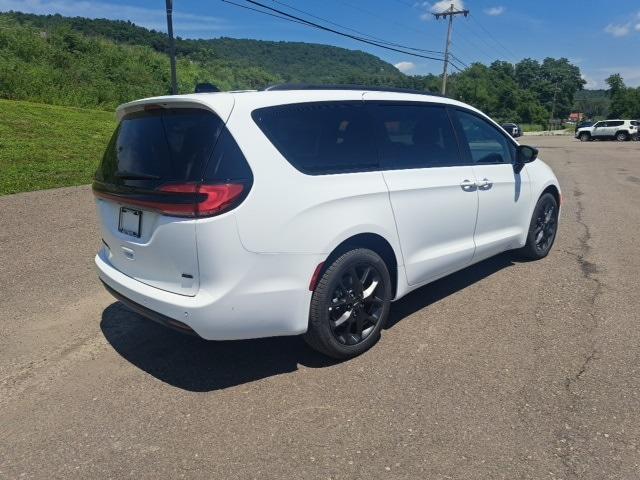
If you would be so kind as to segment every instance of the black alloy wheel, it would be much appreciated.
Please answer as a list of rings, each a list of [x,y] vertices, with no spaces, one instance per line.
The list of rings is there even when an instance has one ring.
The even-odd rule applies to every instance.
[[[558,226],[559,205],[555,197],[550,193],[545,193],[540,198],[534,210],[530,225],[526,245],[518,252],[525,258],[536,260],[546,257],[550,251],[556,238]]]
[[[382,317],[384,301],[379,295],[379,291],[384,289],[380,273],[371,264],[363,263],[353,266],[343,273],[331,296],[327,309],[332,333],[338,342],[345,345],[355,345],[363,341],[372,333]]]
[[[538,215],[536,219],[536,227],[534,230],[535,245],[538,252],[547,254],[556,236],[557,224],[557,209],[556,202],[548,198],[545,198],[538,211]]]
[[[313,348],[324,354],[337,359],[345,359],[359,355],[375,344],[380,336],[380,332],[388,316],[392,294],[390,275],[386,264],[378,254],[366,248],[355,248],[333,259],[321,276],[312,296],[308,330],[304,337],[306,342]]]

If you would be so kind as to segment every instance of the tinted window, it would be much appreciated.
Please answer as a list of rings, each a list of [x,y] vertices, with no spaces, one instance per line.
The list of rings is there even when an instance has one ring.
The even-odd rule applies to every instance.
[[[593,126],[597,128],[598,128],[606,126],[606,122],[598,122]]]
[[[383,169],[394,169],[425,168],[427,167],[455,165],[460,164],[458,147],[453,129],[445,107],[422,105],[399,105],[379,105],[372,108],[376,124],[376,132],[380,132]]]
[[[622,125],[625,123],[622,121],[609,121],[608,123],[607,121],[607,126],[612,127],[617,127]]]
[[[356,103],[334,102],[323,102],[271,107],[259,109],[253,112],[252,116],[265,135],[288,161],[300,171],[311,174],[321,174],[378,169],[377,150],[371,136],[371,125],[370,118],[361,102]]]
[[[631,123],[630,121],[631,125],[636,126],[638,126],[638,122],[636,121],[631,121]]]
[[[199,181],[224,123],[214,114],[206,110],[198,109],[177,108],[175,109],[159,109],[134,113],[124,117],[112,137],[96,175],[97,180],[112,183],[125,183],[129,180],[136,182],[138,186],[152,186],[163,182]]]
[[[485,120],[475,115],[457,109],[456,113],[466,145],[468,146],[471,157],[474,163],[484,164],[499,163],[511,163],[515,151],[515,147],[511,141],[495,127]]]
[[[204,175],[204,180],[213,183],[222,183],[234,180],[241,180],[250,181],[252,178],[252,173],[248,164],[239,147],[230,133],[225,127],[220,135],[215,147],[213,154],[209,160]]]

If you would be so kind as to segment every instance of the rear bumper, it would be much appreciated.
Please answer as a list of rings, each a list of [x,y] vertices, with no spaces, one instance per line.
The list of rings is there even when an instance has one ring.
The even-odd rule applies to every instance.
[[[118,300],[130,309],[144,317],[164,326],[187,334],[196,335],[194,331],[187,325],[171,318],[149,309],[133,301],[116,291],[103,281],[102,283],[106,290],[114,296]]]
[[[95,258],[98,274],[108,291],[130,308],[145,317],[172,328],[188,333],[194,333],[207,340],[230,340],[302,334],[307,330],[311,293],[308,289],[309,280],[315,268],[323,259],[317,255],[252,254],[252,261],[241,267],[236,265],[233,277],[223,284],[211,285],[201,284],[199,292],[194,296],[185,296],[165,291],[148,285],[123,274],[112,266],[103,250]]]

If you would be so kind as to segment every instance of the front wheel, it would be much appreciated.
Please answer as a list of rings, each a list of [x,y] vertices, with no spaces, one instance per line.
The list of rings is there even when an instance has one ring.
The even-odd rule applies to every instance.
[[[303,338],[314,349],[328,356],[338,359],[346,359],[359,355],[373,346],[380,337],[380,332],[388,316],[392,292],[390,277],[387,266],[379,255],[369,249],[357,248],[343,254],[332,262],[322,275],[312,296],[308,331]]]
[[[558,204],[554,196],[550,193],[546,193],[540,197],[536,206],[531,220],[526,243],[524,247],[518,251],[523,257],[534,260],[542,259],[547,256],[551,249],[556,238],[558,223]]]
[[[591,136],[587,133],[581,133],[579,136],[579,140],[582,142],[586,142],[591,140]]]

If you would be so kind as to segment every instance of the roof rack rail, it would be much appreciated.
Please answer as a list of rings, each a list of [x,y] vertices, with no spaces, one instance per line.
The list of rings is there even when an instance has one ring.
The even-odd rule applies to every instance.
[[[266,87],[263,91],[284,91],[307,90],[360,90],[386,92],[416,94],[434,96],[443,96],[438,93],[418,90],[392,87],[378,86],[372,86],[349,84],[308,84],[284,83],[282,84],[277,84]]]

